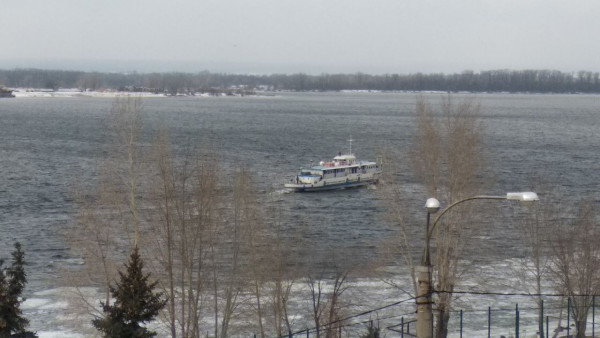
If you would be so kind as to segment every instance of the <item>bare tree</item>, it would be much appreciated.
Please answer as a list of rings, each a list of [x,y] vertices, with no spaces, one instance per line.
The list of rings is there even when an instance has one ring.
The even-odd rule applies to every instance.
[[[348,271],[337,271],[334,277],[332,290],[331,291],[329,297],[327,325],[327,333],[326,338],[332,338],[337,337],[336,332],[336,327],[334,323],[341,327],[341,309],[343,308],[342,304],[341,299],[342,294],[348,289],[347,280],[348,275]]]
[[[111,120],[114,139],[112,145],[114,149],[108,153],[113,156],[110,160],[109,164],[112,171],[113,187],[119,194],[114,206],[121,216],[122,224],[127,234],[133,231],[132,247],[136,246],[139,239],[139,223],[138,206],[139,184],[138,178],[141,174],[143,162],[143,149],[140,138],[142,129],[143,117],[143,105],[140,97],[126,96],[128,97],[116,97],[111,110]]]
[[[72,238],[86,260],[86,279],[104,285],[106,304],[110,302],[109,285],[116,275],[116,268],[132,247],[139,247],[142,253],[147,256],[148,267],[153,268],[163,290],[168,297],[168,303],[162,316],[172,337],[199,337],[208,324],[202,319],[214,315],[214,337],[231,337],[230,328],[233,318],[240,313],[241,300],[252,298],[258,326],[262,337],[267,335],[265,326],[268,310],[265,294],[274,295],[279,331],[284,326],[291,330],[287,306],[293,281],[283,266],[287,264],[281,240],[275,248],[267,240],[268,231],[264,208],[255,194],[250,172],[244,168],[235,171],[232,182],[225,182],[220,175],[223,171],[215,154],[209,151],[189,150],[177,153],[172,148],[167,130],[163,128],[155,137],[152,152],[148,152],[142,140],[142,105],[139,98],[126,97],[115,99],[111,112],[111,148],[104,152],[98,183],[80,194],[80,211],[77,227],[71,232]],[[278,256],[279,269],[274,269],[272,256]],[[271,290],[265,285],[278,285]]]
[[[119,227],[115,229],[114,224],[105,218],[113,217],[98,206],[106,202],[106,199],[111,199],[112,194],[103,189],[99,189],[96,196],[92,197],[79,193],[78,201],[79,209],[75,227],[65,235],[82,257],[85,263],[85,269],[70,273],[68,277],[70,281],[77,288],[87,285],[98,285],[102,287],[106,304],[110,303],[110,284],[117,272],[117,258],[114,254],[118,248],[117,242],[121,234]],[[88,304],[93,309],[96,304]],[[82,293],[82,299],[86,299]]]
[[[341,299],[342,294],[348,289],[347,280],[349,272],[345,270],[337,270],[330,280],[316,277],[310,273],[306,278],[306,283],[310,290],[311,304],[311,314],[315,327],[317,337],[321,337],[323,328],[325,332],[325,337],[330,338],[337,337],[336,328],[341,325],[340,320],[342,317],[341,313],[343,306]]]
[[[229,326],[239,304],[239,298],[246,286],[246,280],[244,274],[244,234],[247,223],[251,218],[248,201],[249,178],[246,171],[238,170],[235,175],[234,181],[232,187],[232,193],[231,200],[227,205],[228,212],[226,216],[227,220],[220,235],[227,236],[223,240],[221,249],[228,259],[223,267],[218,264],[213,264],[214,276],[215,296],[217,296],[219,287],[222,288],[221,295],[224,304],[220,308],[221,318],[220,331],[219,336],[224,338],[229,336]],[[215,305],[216,310],[219,307]]]
[[[352,260],[346,260],[352,253],[348,250],[338,250],[326,252],[315,258],[320,260],[320,262],[311,264],[314,266],[322,266],[319,272],[315,270],[306,272],[304,279],[310,293],[310,300],[311,306],[310,310],[311,316],[315,326],[317,338],[323,336],[329,338],[337,337],[337,328],[341,327],[344,309],[348,307],[348,303],[344,301],[342,296],[349,288],[349,277],[353,272],[361,269],[354,265],[350,265]]]
[[[312,318],[315,325],[316,334],[317,338],[321,337],[320,336],[320,332],[323,315],[326,307],[323,292],[325,282],[321,278],[316,278],[309,274],[306,278],[306,283],[310,289],[311,301]]]
[[[429,170],[437,171],[428,165],[440,165],[441,176],[427,178],[427,174],[423,176],[430,193],[439,195],[450,204],[475,194],[487,185],[482,174],[484,158],[482,126],[479,118],[480,112],[480,105],[472,100],[465,100],[455,105],[449,97],[442,102],[443,125],[442,129],[443,137],[437,141],[442,143],[435,152],[443,160],[439,162],[432,161],[423,166],[417,165],[418,172],[425,173]],[[473,204],[449,211],[442,222],[435,230],[436,257],[434,262],[436,273],[435,279],[439,289],[448,292],[439,294],[437,306],[438,314],[436,329],[437,337],[446,337],[452,299],[452,292],[457,283],[457,278],[460,272],[458,268],[458,262],[462,254],[464,246],[472,232],[478,229],[473,216]]]
[[[165,311],[171,336],[196,337],[201,333],[200,322],[203,299],[209,274],[206,267],[213,240],[217,240],[213,233],[221,221],[218,215],[220,196],[217,163],[214,156],[203,154],[193,157],[193,151],[178,157],[171,153],[169,137],[166,130],[162,130],[156,138],[152,154],[148,153],[141,139],[143,115],[141,99],[132,97],[120,97],[114,101],[109,120],[111,124],[109,148],[103,153],[107,155],[100,164],[98,183],[79,194],[80,207],[77,226],[69,234],[74,245],[80,249],[86,263],[87,280],[103,284],[106,291],[105,304],[109,304],[110,298],[108,287],[116,275],[116,267],[130,249],[136,246],[148,257],[149,267],[154,268],[169,301]],[[97,304],[88,304],[93,308]]]
[[[159,213],[162,214],[162,222],[155,226],[155,231],[160,235],[156,237],[162,239],[154,243],[159,256],[159,262],[161,263],[156,266],[157,270],[165,268],[165,274],[159,274],[163,279],[162,287],[168,298],[167,308],[169,326],[172,337],[176,337],[177,333],[176,319],[177,315],[175,311],[177,295],[176,292],[176,283],[177,285],[175,266],[176,247],[174,218],[171,204],[174,203],[174,194],[172,167],[168,136],[167,131],[163,130],[159,134],[158,138],[154,146],[153,156],[155,160],[158,171],[154,195],[156,197],[154,202],[157,207]]]
[[[407,156],[412,164],[412,171],[423,185],[425,193],[430,197],[435,197],[447,205],[476,194],[479,189],[484,189],[486,185],[483,173],[484,163],[483,130],[479,116],[481,109],[479,104],[471,98],[455,103],[450,96],[442,100],[439,113],[420,95],[416,102],[416,127],[414,139]],[[448,211],[433,233],[434,253],[434,277],[437,289],[446,291],[438,295],[436,305],[438,312],[436,327],[436,337],[445,337],[452,303],[452,292],[457,283],[460,271],[458,263],[463,254],[464,244],[468,238],[478,227],[471,211],[473,205],[466,205]],[[399,227],[400,238],[397,244],[405,261],[410,270],[412,291],[416,295],[416,277],[414,271],[414,259],[415,251],[410,239],[417,235],[413,229],[423,229],[420,225],[425,222],[424,211],[413,213],[424,217],[416,219],[410,216],[412,208],[406,206],[409,199],[414,200],[414,196],[408,196],[405,190],[388,178],[387,186],[391,183],[392,187],[384,188],[384,199],[388,201],[389,214]],[[401,161],[386,160],[386,170],[391,175],[399,175],[388,164]]]
[[[267,255],[265,239],[266,230],[265,221],[261,213],[262,209],[256,196],[250,174],[247,168],[238,168],[235,177],[235,184],[233,194],[233,202],[238,214],[235,219],[239,221],[241,229],[244,256],[244,266],[247,279],[250,284],[250,289],[255,299],[255,306],[260,335],[261,337],[265,337],[265,331],[263,323],[264,311],[263,307],[262,288],[267,277],[265,264]]]
[[[78,88],[84,91],[86,90],[90,90],[94,91],[101,88],[102,84],[102,79],[103,75],[100,73],[92,72],[94,73],[83,73],[80,77],[79,81],[77,83]]]
[[[137,177],[143,169],[141,158],[143,148],[139,145],[142,125],[142,101],[136,97],[116,98],[112,105],[109,121],[111,125],[108,146],[104,153],[108,155],[99,165],[98,183],[94,186],[85,186],[75,195],[79,205],[79,213],[76,218],[76,224],[66,235],[74,247],[78,249],[86,263],[86,268],[78,272],[78,276],[71,276],[76,284],[87,285],[86,282],[103,286],[105,297],[105,304],[110,304],[109,284],[116,276],[118,263],[123,259],[137,243],[139,228],[138,204],[140,184]],[[93,309],[98,304],[89,304]],[[82,293],[82,299],[86,297]]]
[[[404,281],[398,281],[397,274],[393,273],[390,277],[382,276],[384,282],[396,288],[410,296],[415,296],[417,293],[417,289],[415,269],[415,254],[416,248],[414,242],[410,240],[415,237],[413,224],[415,223],[410,211],[411,207],[408,203],[414,200],[408,195],[401,181],[401,176],[397,174],[408,170],[403,166],[406,162],[397,160],[402,157],[391,149],[387,148],[382,151],[381,159],[385,166],[381,182],[377,190],[380,197],[379,199],[386,206],[385,220],[397,225],[397,231],[384,242],[379,248],[384,265],[389,263],[386,262],[390,260],[396,262],[400,259],[408,269],[410,279],[408,283]]]
[[[557,221],[566,213],[564,205],[559,207],[554,198],[554,192],[548,189],[548,185],[535,178],[535,189],[542,197],[537,203],[517,208],[519,223],[517,228],[523,245],[524,252],[519,264],[512,269],[517,277],[515,288],[528,293],[535,299],[538,309],[538,330],[543,337],[545,330],[542,306],[545,281],[551,279],[551,272],[552,250],[550,245],[551,241],[551,232],[547,230],[556,228]]]
[[[295,284],[297,279],[297,267],[294,263],[291,258],[294,252],[285,237],[284,239],[281,221],[281,213],[272,211],[274,215],[274,228],[272,231],[273,235],[271,239],[272,244],[267,247],[268,251],[266,257],[267,273],[269,277],[267,285],[267,292],[269,296],[271,305],[274,330],[276,334],[280,337],[292,331],[289,309],[290,298],[292,295],[292,288]]]
[[[203,297],[207,288],[209,254],[213,244],[211,234],[219,221],[218,212],[219,191],[218,184],[218,163],[211,154],[202,154],[196,157],[188,153],[177,159],[171,152],[167,132],[163,130],[159,134],[154,146],[153,163],[155,167],[152,195],[158,215],[152,215],[153,233],[147,240],[160,269],[165,293],[169,295],[167,307],[169,327],[172,336],[193,337],[199,336],[201,331],[200,324]]]
[[[597,217],[594,212],[595,207],[592,202],[581,202],[581,206],[571,223],[559,225],[554,232],[556,237],[553,241],[553,257],[552,272],[555,278],[555,284],[557,291],[566,294],[571,303],[571,312],[575,321],[576,329],[576,337],[581,338],[585,337],[588,312],[592,304],[593,296],[600,292],[600,234]]]

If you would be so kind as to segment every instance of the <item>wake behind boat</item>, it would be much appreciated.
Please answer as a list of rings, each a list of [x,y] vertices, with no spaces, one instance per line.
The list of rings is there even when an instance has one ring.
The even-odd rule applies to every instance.
[[[284,187],[292,189],[298,192],[308,192],[350,188],[373,184],[377,182],[382,171],[378,163],[370,161],[358,161],[351,151],[347,154],[339,154],[334,157],[332,161],[328,162],[321,161],[319,165],[301,169],[299,174],[292,179],[291,183],[286,183]]]

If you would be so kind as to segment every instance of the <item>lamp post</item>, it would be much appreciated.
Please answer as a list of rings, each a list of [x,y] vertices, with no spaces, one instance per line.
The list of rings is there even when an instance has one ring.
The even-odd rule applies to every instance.
[[[421,265],[416,268],[417,276],[417,338],[433,338],[432,290],[431,286],[432,268],[430,261],[430,241],[433,231],[444,214],[457,205],[468,201],[485,199],[492,200],[516,200],[524,202],[532,202],[540,200],[535,192],[517,192],[515,193],[508,193],[503,196],[495,196],[479,195],[457,201],[443,209],[430,227],[430,220],[431,214],[438,212],[440,208],[440,204],[438,200],[434,198],[429,198],[426,203],[427,215],[424,252],[422,258]]]

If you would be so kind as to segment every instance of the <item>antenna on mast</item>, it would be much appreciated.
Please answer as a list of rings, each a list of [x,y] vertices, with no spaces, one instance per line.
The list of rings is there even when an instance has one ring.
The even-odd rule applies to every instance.
[[[352,144],[353,140],[351,136],[350,139],[346,140],[349,142],[349,154],[352,155]]]

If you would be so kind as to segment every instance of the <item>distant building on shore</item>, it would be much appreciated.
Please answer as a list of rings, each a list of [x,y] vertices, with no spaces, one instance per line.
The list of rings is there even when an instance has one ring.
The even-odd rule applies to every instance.
[[[3,86],[0,86],[0,98],[13,98],[15,97],[12,90],[9,89]]]

